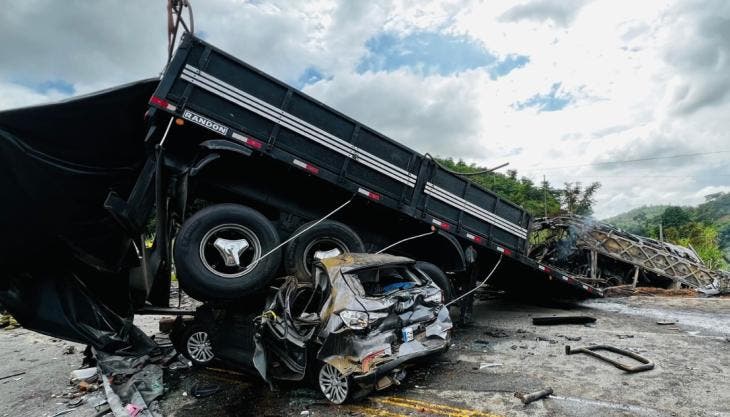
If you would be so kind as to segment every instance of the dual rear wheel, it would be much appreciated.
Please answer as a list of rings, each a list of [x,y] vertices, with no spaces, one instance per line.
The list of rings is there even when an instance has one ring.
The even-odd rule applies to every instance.
[[[183,225],[175,240],[174,257],[177,276],[181,286],[192,297],[204,301],[234,299],[242,297],[265,287],[276,274],[282,262],[282,250],[274,250],[280,243],[278,232],[272,223],[258,211],[245,206],[234,204],[218,204],[202,209],[189,218]],[[326,220],[316,225],[312,222],[302,225],[294,234],[301,234],[284,248],[284,268],[286,273],[305,279],[311,277],[312,265],[315,260],[351,252],[364,252],[364,245],[357,233],[347,226],[335,221]]]

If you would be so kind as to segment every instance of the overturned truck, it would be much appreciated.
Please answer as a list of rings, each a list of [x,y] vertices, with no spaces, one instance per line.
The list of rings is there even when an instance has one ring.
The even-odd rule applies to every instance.
[[[533,273],[529,286],[557,284],[581,294],[600,295],[599,290],[570,278],[566,272],[542,266],[527,256],[531,217],[524,209],[441,167],[437,162],[398,143],[187,33],[160,79],[145,80],[65,102],[0,112],[0,187],[8,198],[2,206],[0,253],[0,300],[27,327],[102,348],[117,339],[112,328],[104,338],[86,331],[116,321],[96,319],[94,300],[124,318],[152,306],[168,307],[172,268],[184,291],[203,301],[234,300],[268,287],[273,277],[291,275],[307,279],[316,256],[378,251],[396,241],[405,240],[387,252],[425,261],[448,274],[439,283],[448,299],[467,281],[481,278],[502,256],[501,275],[493,283],[525,288],[519,277]],[[87,308],[83,314],[75,306],[80,299]]]
[[[572,272],[583,282],[603,288],[625,285],[640,285],[666,288],[672,286],[685,286],[709,295],[730,292],[730,272],[709,269],[692,249],[629,233],[604,223],[578,216],[559,216],[552,218],[543,218],[534,220],[530,256],[537,260]]]

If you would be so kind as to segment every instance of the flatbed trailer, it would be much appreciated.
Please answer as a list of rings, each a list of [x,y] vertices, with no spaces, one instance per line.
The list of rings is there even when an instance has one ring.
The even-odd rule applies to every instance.
[[[474,248],[480,271],[486,271],[496,258],[502,254],[505,266],[544,282],[565,284],[584,296],[601,296],[599,290],[578,281],[569,274],[540,264],[527,256],[531,217],[525,209],[443,168],[431,158],[420,154],[192,35],[186,34],[163,74],[150,102],[148,143],[157,144],[156,162],[151,160],[127,202],[108,200],[108,206],[123,223],[141,225],[146,210],[129,208],[142,206],[148,189],[168,190],[168,196],[157,195],[158,238],[170,240],[168,221],[176,211],[182,220],[190,212],[191,194],[199,192],[211,201],[224,202],[232,198],[268,213],[283,239],[297,226],[320,217],[349,195],[356,195],[350,215],[338,218],[361,234],[370,252],[397,239],[433,228],[447,245],[420,245],[393,250],[417,259],[430,261],[455,276],[468,270],[471,258],[466,253],[469,247]],[[199,175],[211,161],[218,159],[222,153],[234,155],[216,174]],[[150,256],[169,266],[170,245],[162,245],[161,254]],[[518,286],[531,285],[526,277],[511,278]],[[179,190],[181,183],[185,184],[183,195],[169,196],[169,189]],[[168,200],[181,201],[177,208],[160,207]],[[200,178],[198,187],[190,186],[192,172]],[[281,219],[294,217],[294,227]],[[129,212],[135,212],[140,219],[130,219]],[[307,206],[315,198],[317,209]],[[176,184],[165,185],[172,178]]]

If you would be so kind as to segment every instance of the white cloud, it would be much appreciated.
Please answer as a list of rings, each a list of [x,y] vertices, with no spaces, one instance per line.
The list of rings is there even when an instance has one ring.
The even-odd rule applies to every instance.
[[[510,166],[538,181],[544,173],[555,186],[565,181],[601,181],[604,185],[598,194],[597,215],[603,217],[645,204],[690,204],[702,201],[704,193],[730,189],[729,153],[614,166],[582,166],[595,162],[730,149],[730,4],[722,0],[620,2],[604,0],[570,2],[543,0],[518,3],[507,1],[347,1],[319,0],[310,2],[210,0],[195,3],[196,27],[210,42],[281,79],[294,82],[306,67],[316,67],[329,77],[305,88],[307,92],[420,151],[449,155],[488,165],[509,161]],[[57,90],[41,94],[14,82],[21,79],[27,84],[59,79],[71,83],[78,94],[158,74],[165,62],[164,3],[143,1],[55,2],[48,0],[9,2],[0,15],[0,38],[13,40],[0,43],[0,55],[10,58],[0,61],[0,109],[62,97]],[[493,81],[484,71],[471,70],[445,76],[427,75],[403,68],[396,71],[358,74],[355,68],[367,51],[366,40],[385,31],[403,34],[424,31],[472,37],[497,56],[528,55],[529,64]],[[570,104],[560,111],[548,112],[529,107],[519,111],[514,104],[550,91],[552,85],[560,84],[560,93],[572,96]]]

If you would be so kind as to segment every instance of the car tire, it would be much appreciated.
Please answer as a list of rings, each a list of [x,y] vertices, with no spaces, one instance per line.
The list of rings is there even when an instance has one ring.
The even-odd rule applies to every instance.
[[[345,376],[335,367],[327,363],[322,363],[316,374],[317,383],[317,387],[327,400],[335,404],[344,404],[352,395],[353,387],[352,378],[349,376]]]
[[[364,244],[356,232],[346,225],[337,221],[325,220],[303,233],[286,246],[284,258],[284,263],[287,274],[306,280],[311,279],[311,271],[314,254],[318,251],[324,251],[336,249],[341,253],[360,253],[365,251]],[[299,233],[316,222],[309,222],[297,229],[292,235]]]
[[[206,327],[199,325],[186,325],[175,344],[176,350],[191,361],[194,365],[204,367],[210,364],[215,358],[210,333]]]
[[[192,297],[202,301],[234,299],[244,296],[262,288],[270,281],[280,264],[282,254],[278,251],[257,262],[254,261],[278,245],[279,241],[278,233],[270,221],[260,213],[248,207],[234,204],[218,204],[198,211],[185,222],[175,240],[174,255],[176,274],[182,289]]]
[[[437,266],[428,262],[418,261],[420,262],[416,262],[415,267],[425,274],[442,290],[445,304],[453,299],[453,288],[447,275]]]

